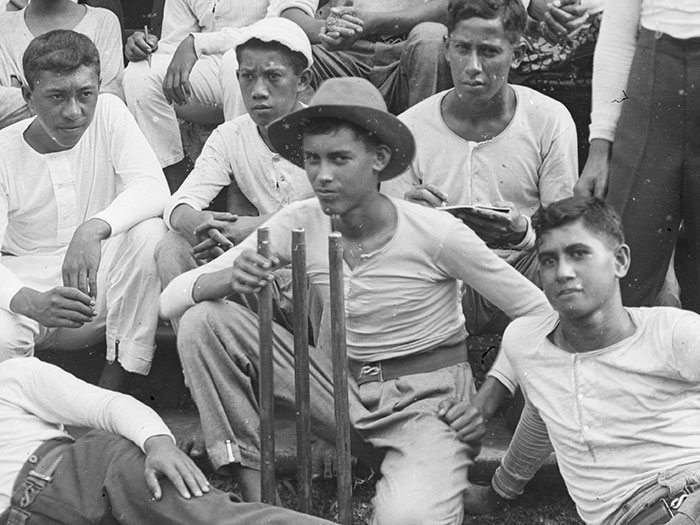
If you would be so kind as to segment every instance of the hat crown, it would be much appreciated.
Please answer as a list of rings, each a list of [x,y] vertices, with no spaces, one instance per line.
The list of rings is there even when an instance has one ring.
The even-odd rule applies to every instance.
[[[334,105],[341,106],[360,106],[386,112],[388,111],[386,104],[378,89],[367,80],[362,78],[350,77],[327,80],[321,84],[314,96],[310,100],[309,107]]]

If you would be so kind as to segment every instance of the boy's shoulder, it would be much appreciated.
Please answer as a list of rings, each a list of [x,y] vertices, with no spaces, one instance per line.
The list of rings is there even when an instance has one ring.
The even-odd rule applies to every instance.
[[[518,109],[524,114],[529,115],[541,121],[544,119],[549,120],[553,117],[557,119],[565,118],[573,121],[569,111],[561,102],[547,95],[526,86],[512,84],[508,84],[514,91],[516,95],[518,103]]]
[[[552,309],[544,314],[519,317],[510,322],[503,335],[502,343],[504,349],[515,346],[528,348],[533,346],[539,341],[547,337],[556,326],[559,321],[559,316],[557,312]]]

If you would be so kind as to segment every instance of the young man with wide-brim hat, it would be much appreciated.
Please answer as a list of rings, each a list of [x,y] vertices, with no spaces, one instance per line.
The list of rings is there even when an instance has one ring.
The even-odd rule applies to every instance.
[[[312,288],[328,305],[329,285],[327,238],[332,230],[343,233],[347,344],[350,372],[350,411],[354,431],[384,454],[374,505],[373,523],[462,523],[462,493],[468,488],[467,469],[471,462],[470,450],[450,425],[450,412],[438,413],[438,405],[446,398],[469,399],[474,389],[467,356],[463,315],[460,306],[460,280],[468,281],[514,317],[547,310],[543,293],[490,251],[470,229],[449,214],[385,196],[378,191],[378,183],[401,173],[415,154],[412,136],[402,123],[388,113],[379,92],[367,80],[349,78],[326,81],[307,106],[272,123],[268,132],[276,150],[291,161],[304,166],[317,198],[290,204],[269,220],[271,259],[257,255],[255,234],[210,263],[176,278],[161,296],[162,314],[182,315],[180,336],[190,352],[182,353],[184,367],[201,372],[189,376],[190,387],[211,416],[212,424],[205,429],[208,453],[215,466],[233,462],[246,494],[253,495],[259,482],[260,461],[256,391],[258,372],[258,316],[233,302],[218,300],[232,293],[256,293],[270,281],[273,269],[291,261],[291,230],[303,227],[306,232],[308,277]],[[316,434],[330,441],[335,435],[327,307],[313,319],[317,346],[310,348],[312,418]],[[275,368],[275,394],[279,402],[289,404],[294,397],[293,336],[274,324]]]

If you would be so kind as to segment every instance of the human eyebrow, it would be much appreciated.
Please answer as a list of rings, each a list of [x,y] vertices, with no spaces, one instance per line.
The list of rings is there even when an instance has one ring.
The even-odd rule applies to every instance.
[[[567,245],[565,248],[565,252],[568,253],[573,253],[577,251],[590,251],[591,247],[588,245],[584,243],[573,243],[575,244]]]

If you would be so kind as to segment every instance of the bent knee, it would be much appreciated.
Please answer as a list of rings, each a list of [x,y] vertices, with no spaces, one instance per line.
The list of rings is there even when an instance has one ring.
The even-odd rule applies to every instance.
[[[162,79],[156,74],[156,70],[149,68],[146,61],[132,62],[125,68],[123,78],[123,87],[128,106],[134,103],[148,102],[144,100],[139,101],[141,96],[146,92],[162,93]]]
[[[156,247],[166,235],[167,231],[167,227],[162,219],[154,217],[142,221],[135,225],[124,233],[126,237],[126,242],[129,247],[136,247],[139,251],[146,250],[154,253]]]
[[[407,39],[407,43],[420,44],[443,44],[444,38],[447,34],[447,29],[445,25],[437,22],[422,22],[414,27],[409,33]]]
[[[0,309],[0,362],[10,358],[19,357],[29,357],[34,354],[35,338],[36,334],[27,323],[32,321],[22,322],[27,319],[4,310]]]

